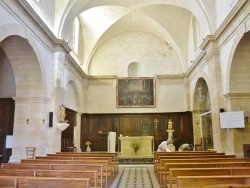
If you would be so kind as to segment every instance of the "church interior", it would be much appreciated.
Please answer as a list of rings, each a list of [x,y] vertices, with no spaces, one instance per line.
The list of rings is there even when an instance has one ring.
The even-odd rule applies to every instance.
[[[156,152],[160,144],[170,138],[173,140],[169,153],[178,153],[178,148],[185,143],[193,145],[193,152],[200,153],[214,152],[238,158],[250,158],[250,3],[246,0],[134,0],[0,0],[0,158],[2,163],[19,163],[24,159],[63,152],[74,153],[117,153],[117,162],[121,165],[142,164],[146,166],[139,171],[123,165],[122,175],[132,173],[146,177],[152,173],[148,171],[148,165],[155,171],[151,164],[155,162]],[[149,187],[164,187],[165,176],[160,173],[154,173],[157,184],[152,180]],[[113,187],[133,187],[120,182]],[[144,187],[142,182],[139,187]]]

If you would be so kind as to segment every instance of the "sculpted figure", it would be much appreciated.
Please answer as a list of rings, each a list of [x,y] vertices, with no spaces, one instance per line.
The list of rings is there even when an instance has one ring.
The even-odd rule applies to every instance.
[[[65,122],[66,112],[65,113],[65,108],[62,104],[61,107],[59,104],[59,111],[60,109],[58,121],[61,122]]]
[[[172,130],[172,123],[171,119],[169,119],[168,124],[168,130]]]

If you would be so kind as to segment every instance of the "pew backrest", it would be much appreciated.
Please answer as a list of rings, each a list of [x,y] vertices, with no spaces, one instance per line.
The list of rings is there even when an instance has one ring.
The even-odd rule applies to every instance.
[[[250,175],[244,175],[236,176],[232,175],[234,176],[177,176],[177,187],[180,188],[189,188],[200,187],[198,188],[207,187],[212,188],[217,187],[224,188],[228,188],[233,185],[236,187],[245,186],[250,187]]]

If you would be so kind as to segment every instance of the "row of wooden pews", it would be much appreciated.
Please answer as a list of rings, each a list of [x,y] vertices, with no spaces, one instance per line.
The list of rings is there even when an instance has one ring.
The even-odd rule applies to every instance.
[[[242,157],[237,157],[234,155],[225,155],[225,153],[218,153],[214,151],[191,151],[187,152],[154,152],[154,165],[155,173],[159,182],[160,186],[165,188],[168,187],[172,188],[173,187],[183,188],[196,187],[218,187],[222,188],[237,187],[250,187],[250,163],[248,158]]]
[[[87,153],[83,152],[82,153],[66,152],[59,152],[55,154],[47,154],[47,156],[36,156],[35,159],[22,159],[20,163],[2,163],[0,171],[0,187],[17,187],[21,188],[32,187],[51,187],[60,188],[64,187],[77,188],[87,188],[92,187],[99,188],[110,187],[118,172],[118,153],[94,152]]]

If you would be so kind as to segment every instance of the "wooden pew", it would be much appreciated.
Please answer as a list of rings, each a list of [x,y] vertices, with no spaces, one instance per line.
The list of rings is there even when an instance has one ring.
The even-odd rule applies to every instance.
[[[58,177],[63,178],[61,177],[74,178],[90,178],[90,187],[94,187],[97,188],[98,179],[97,172],[98,171],[88,170],[83,171],[71,170],[46,170],[48,171],[42,170],[38,170],[40,171],[36,171],[36,177]],[[91,181],[92,180],[94,181]],[[94,186],[91,186],[92,185]]]
[[[157,170],[156,167],[159,160],[158,158],[164,156],[194,156],[201,155],[205,156],[210,155],[208,156],[212,155],[216,155],[223,156],[226,154],[224,153],[218,153],[214,151],[210,152],[212,151],[187,151],[183,152],[155,152],[154,155],[154,167],[155,171]]]
[[[242,186],[250,187],[250,175],[231,175],[229,176],[177,176],[177,188],[192,188],[196,187],[203,188],[203,187],[210,188],[228,188],[233,186],[234,187],[244,187]]]
[[[247,162],[250,160],[246,157],[237,158],[233,157],[234,158],[196,158],[176,159],[162,159],[157,163],[159,163],[157,167],[157,172],[156,174],[160,184],[161,186],[163,183],[163,178],[165,175],[164,164],[177,163],[206,163],[223,162]]]
[[[52,177],[78,178],[90,178],[92,187],[98,188],[97,187],[97,171],[95,170],[75,171],[77,170],[44,170],[26,169],[0,169],[0,176],[19,176],[38,177]]]
[[[191,155],[225,155],[225,153],[218,153],[215,151],[184,151],[182,152],[176,151],[174,152],[154,152],[154,160],[157,160],[157,157],[160,156],[164,156],[179,155],[186,155],[184,156]]]
[[[178,175],[179,176],[201,176],[222,175],[220,176],[227,175],[250,175],[250,167],[226,167],[222,168],[170,168],[169,171],[169,175],[168,177],[170,188],[172,188],[172,186]],[[167,187],[166,185],[165,187]]]
[[[31,188],[40,187],[47,187],[60,188],[64,187],[77,188],[90,188],[90,178],[69,178],[41,177],[33,177],[15,176],[0,176],[0,187],[5,188],[24,188],[33,187]]]
[[[49,184],[49,187],[58,188],[66,187],[75,188],[90,188],[90,178],[67,178],[49,177],[20,177],[14,176],[12,177],[17,178],[18,182],[18,187],[22,188],[23,187],[33,187],[31,188],[40,187],[48,187]],[[9,177],[11,177],[10,175]]]
[[[69,156],[57,155],[55,156],[37,156],[36,155],[35,160],[50,160],[52,164],[53,162],[51,161],[58,160],[80,160],[89,161],[91,162],[95,160],[107,160],[107,167],[108,171],[111,175],[111,179],[113,179],[116,175],[117,174],[116,170],[117,168],[113,165],[112,158],[113,157],[107,157],[86,156],[82,157],[76,156]],[[25,159],[21,160],[22,161]]]
[[[16,188],[17,186],[17,179],[15,178],[11,178],[7,176],[8,177],[1,177],[0,175],[0,188]]]
[[[78,170],[82,171],[87,170],[96,170],[97,172],[100,176],[98,176],[98,182],[100,185],[100,187],[103,187],[103,184],[106,183],[106,185],[104,186],[108,187],[107,176],[104,180],[103,176],[104,178],[103,167],[104,169],[103,165],[99,164],[42,164],[16,163],[2,163],[1,166],[2,169],[23,169],[48,170]]]
[[[170,156],[158,156],[157,161],[159,162],[155,164],[155,170],[156,174],[157,172],[161,165],[162,167],[161,160],[166,159],[189,159],[204,158],[236,158],[236,155],[192,155],[188,156],[182,155],[174,155]]]
[[[100,164],[104,165],[103,171],[103,175],[106,179],[105,181],[111,184],[114,178],[114,175],[112,171],[109,172],[108,169],[109,169],[108,162],[107,160],[90,160],[92,159],[84,160],[60,160],[52,159],[54,160],[48,159],[21,159],[21,163],[27,164]]]
[[[81,156],[81,157],[85,156],[102,157],[112,157],[112,161],[114,166],[115,166],[115,170],[117,174],[119,171],[119,167],[118,163],[119,153],[117,152],[56,152],[57,155],[61,155],[68,156],[68,155],[73,156],[71,155],[77,156]],[[48,155],[47,156],[51,155],[51,154],[46,154]],[[52,154],[52,155],[54,155],[56,154]]]
[[[250,162],[233,162],[235,163],[229,162],[215,162],[213,163],[174,163],[164,164],[165,176],[162,181],[163,181],[164,187],[166,187],[166,181],[169,174],[169,169],[172,168],[230,168],[239,168],[241,167],[246,168],[250,168]]]
[[[75,155],[66,155],[60,154],[62,155],[51,154],[47,154],[50,156],[36,156],[35,159],[42,159],[59,160],[88,160],[86,159],[95,160],[108,160],[108,169],[112,174],[114,178],[118,172],[118,164],[115,164],[113,161],[113,157],[109,156],[100,156],[92,155],[94,156],[88,155],[81,156]]]
[[[236,155],[171,155],[166,156],[162,155],[164,156],[158,156],[156,166],[156,168],[158,163],[159,165],[159,162],[163,159],[189,159],[204,158],[236,158]]]

